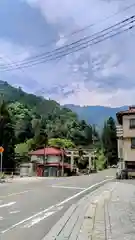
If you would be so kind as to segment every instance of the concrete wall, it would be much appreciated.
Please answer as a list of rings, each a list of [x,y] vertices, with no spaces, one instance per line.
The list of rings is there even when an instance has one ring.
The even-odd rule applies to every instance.
[[[125,161],[135,161],[135,149],[132,149],[131,146],[131,140],[129,139],[124,139],[123,146],[123,157]]]
[[[51,163],[51,162],[55,163],[56,162],[60,162],[61,158],[60,156],[47,156],[46,161],[48,162],[46,163]],[[32,162],[36,162],[42,164],[44,163],[44,156],[33,156],[35,155],[31,156],[31,160]]]
[[[31,162],[37,162],[41,164],[43,164],[44,158],[43,156],[38,156],[32,155],[31,158]]]
[[[119,128],[117,128],[118,144],[118,157],[121,158],[123,157],[123,160],[126,161],[135,161],[135,149],[132,149],[131,146],[131,138],[134,137],[135,137],[135,129],[130,129],[130,119],[131,119],[135,118],[135,114],[131,115],[127,115],[123,116],[123,126],[120,127],[123,129],[123,139],[121,135],[122,133]]]
[[[124,138],[129,137],[135,137],[135,129],[130,129],[130,119],[135,118],[135,114],[133,115],[127,115],[123,116],[123,136]]]
[[[48,156],[47,159],[47,163],[57,163],[61,161],[61,156]]]
[[[118,157],[119,159],[123,159],[123,139],[118,139],[117,144],[118,142]]]
[[[26,176],[31,176],[35,175],[35,173],[34,164],[32,163],[24,163],[20,165],[20,176],[23,176],[21,177]]]

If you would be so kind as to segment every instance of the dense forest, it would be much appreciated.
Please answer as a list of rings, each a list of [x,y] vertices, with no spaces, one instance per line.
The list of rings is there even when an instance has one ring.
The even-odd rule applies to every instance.
[[[3,168],[14,168],[15,160],[15,155],[24,156],[28,155],[28,152],[48,145],[61,147],[68,148],[78,148],[78,149],[87,147],[87,148],[91,146],[93,142],[93,138],[97,140],[101,143],[101,147],[103,144],[107,145],[105,141],[101,140],[99,135],[95,129],[92,125],[88,124],[83,120],[78,121],[78,116],[73,112],[67,108],[61,106],[56,102],[52,100],[47,100],[42,97],[35,96],[35,95],[26,93],[20,88],[15,88],[10,85],[6,82],[0,81],[0,98],[1,102],[0,107],[0,146],[3,146],[5,150],[3,157],[5,158]],[[102,150],[101,148],[102,153],[107,155],[107,150],[104,146]],[[115,129],[115,122],[114,127]]]

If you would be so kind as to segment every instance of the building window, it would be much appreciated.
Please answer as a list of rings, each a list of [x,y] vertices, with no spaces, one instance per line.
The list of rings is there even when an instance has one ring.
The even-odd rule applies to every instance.
[[[130,119],[130,129],[131,129],[135,128],[135,119]]]
[[[135,149],[135,138],[131,138],[131,148],[134,149]]]

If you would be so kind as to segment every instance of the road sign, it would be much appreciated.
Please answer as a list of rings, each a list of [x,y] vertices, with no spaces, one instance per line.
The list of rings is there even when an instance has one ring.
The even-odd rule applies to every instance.
[[[4,149],[1,145],[0,149],[0,153],[3,153],[4,151]]]

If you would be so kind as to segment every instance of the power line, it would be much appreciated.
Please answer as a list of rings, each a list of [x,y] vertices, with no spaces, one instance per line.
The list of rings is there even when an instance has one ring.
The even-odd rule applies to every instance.
[[[20,66],[18,67],[25,67],[23,68],[29,67],[45,62],[46,58],[49,60],[49,58],[55,56],[55,54],[65,54],[65,50],[75,49],[79,47],[85,45],[83,44],[87,44],[91,41],[93,41],[100,37],[102,37],[107,34],[111,33],[113,31],[119,30],[119,29],[128,25],[134,22],[135,20],[135,16],[131,16],[131,17],[126,19],[107,28],[90,36],[84,38],[70,44],[64,46],[60,48],[58,48],[52,51],[42,54],[42,58],[38,59],[33,59],[30,61],[23,61],[16,64]],[[2,69],[3,71],[19,69],[15,67],[14,66],[12,63],[11,68],[7,69],[9,68]],[[91,38],[95,36],[97,37],[93,38]],[[100,34],[103,33],[102,35]]]
[[[134,7],[135,7],[135,3],[132,4],[127,6],[118,11],[117,11],[113,14],[107,17],[101,19],[94,23],[88,25],[80,29],[75,30],[68,34],[64,36],[66,38],[74,35],[78,33],[82,32],[86,30],[103,22],[107,21],[107,20],[112,18],[117,15],[119,15],[119,14],[128,10]],[[49,42],[38,46],[39,47],[46,47],[52,44],[52,43],[56,43],[56,39],[52,39],[50,43],[50,40]],[[16,67],[17,65],[19,70],[19,68],[18,63],[16,63],[12,61],[11,62],[11,58],[10,61],[13,66],[13,63]],[[1,66],[5,67],[5,64],[0,64],[0,67],[3,67]],[[35,58],[36,57],[41,57],[37,55],[32,56]],[[8,64],[9,68],[11,65],[9,64]],[[58,61],[57,64],[60,60],[60,57]],[[4,60],[4,59],[2,56],[1,58]],[[30,59],[29,60],[31,59],[31,57],[26,60]],[[21,70],[22,72],[22,68],[20,68]],[[19,64],[21,64],[20,62]]]
[[[105,34],[101,36],[100,35],[97,39],[93,39],[98,41],[93,42],[89,43],[91,42],[89,41],[85,43],[81,44],[79,48],[77,47],[78,48],[74,48],[76,47],[69,49],[71,51],[60,53],[60,54],[55,56],[55,55],[50,56],[50,58],[47,57],[42,60],[42,61],[35,63],[34,63],[30,65],[21,66],[21,65],[17,68],[11,68],[3,69],[3,72],[8,71],[15,70],[19,69],[23,67],[23,68],[27,68],[35,66],[35,65],[45,63],[53,60],[53,61],[57,59],[59,59],[70,54],[84,49],[88,47],[104,41],[105,40],[113,37],[114,36],[119,35],[119,34],[127,31],[128,30],[129,30],[135,26],[131,26],[129,27],[128,25],[128,28],[121,31],[117,32],[114,34],[107,36]],[[99,38],[104,37],[101,39]]]
[[[131,16],[133,17],[128,18],[129,22],[126,23],[127,19],[119,23],[125,23],[121,26],[117,26],[119,27],[113,29],[112,27],[106,28],[109,29],[110,29],[110,31],[106,33],[105,30],[105,29],[96,34],[96,35],[103,32],[104,33],[97,36],[94,38],[86,40],[74,46],[73,47],[70,43],[70,48],[66,49],[63,50],[63,47],[61,52],[50,52],[50,55],[45,55],[44,58],[37,62],[28,62],[21,64],[17,67],[13,67],[13,65],[11,65],[11,68],[7,68],[1,70],[4,72],[6,71],[15,70],[23,67],[26,68],[31,67],[35,65],[50,61],[50,60],[57,59],[64,56],[68,55],[74,52],[79,51],[87,46],[94,45],[96,41],[99,41],[99,39],[103,41],[101,38],[107,37],[107,39],[113,35],[106,36],[109,34],[113,32],[113,31],[117,31],[122,29],[123,27],[127,27],[128,25],[128,29],[126,29],[126,30],[130,29],[129,24],[134,23],[135,21],[135,16]],[[113,27],[118,25],[119,24],[114,24]],[[114,34],[117,35],[117,34],[118,33]]]
[[[55,53],[59,51],[69,47],[80,43],[84,41],[89,39],[90,38],[102,33],[113,28],[118,26],[119,25],[124,23],[134,18],[135,16],[131,16],[131,17],[124,19],[124,20],[117,23],[113,25],[109,26],[109,27],[102,30],[89,36],[81,38],[80,39],[69,44],[67,44],[61,47],[54,49],[54,50],[43,53],[34,58],[28,58],[31,60],[27,61],[22,61],[18,63],[22,64],[28,62],[28,63],[30,62],[34,62],[34,60],[38,60],[39,58],[39,61],[41,57],[41,60],[43,56],[44,57],[49,54]]]
[[[135,27],[135,25],[129,27],[128,28],[118,32],[109,36],[107,36],[104,38],[95,42],[90,44],[86,44],[86,45],[74,50],[67,53],[62,54],[64,55],[56,56],[55,58],[55,56],[48,60],[45,60],[44,63],[51,61],[53,61],[60,58],[58,57],[62,57],[61,58],[68,55],[72,53],[74,53],[87,48],[87,47],[95,45],[106,40],[121,34],[121,33],[128,32],[126,31],[130,30]]]

